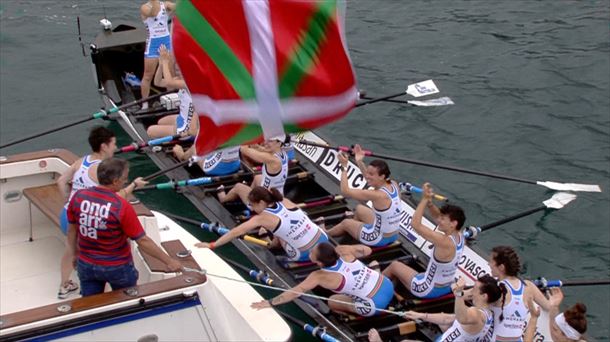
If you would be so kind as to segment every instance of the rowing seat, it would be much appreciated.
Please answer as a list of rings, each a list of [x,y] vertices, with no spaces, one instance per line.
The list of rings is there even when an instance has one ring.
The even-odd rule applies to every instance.
[[[32,224],[32,218],[31,205],[33,204],[58,227],[60,226],[60,221],[59,217],[65,203],[65,199],[56,183],[23,189],[23,194],[29,201],[30,223],[30,229]]]

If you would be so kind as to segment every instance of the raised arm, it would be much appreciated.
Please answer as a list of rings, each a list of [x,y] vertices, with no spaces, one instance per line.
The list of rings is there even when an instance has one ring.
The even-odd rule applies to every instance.
[[[162,70],[162,74],[164,87],[168,88],[177,89],[181,89],[186,88],[186,84],[184,80],[180,78],[175,77],[171,69],[172,63],[172,59],[170,54],[165,45],[161,45],[159,48],[159,52],[160,56],[159,59]]]
[[[364,160],[365,153],[359,144],[355,144],[353,148],[354,157],[356,162],[356,163],[363,174],[367,173],[366,172],[367,167],[363,160]]]
[[[148,3],[144,4],[140,7],[140,13],[143,20],[149,17],[153,17],[154,16],[153,11],[153,6]]]
[[[289,290],[290,291],[283,292],[279,295],[269,300],[265,300],[252,304],[251,307],[258,309],[267,308],[272,306],[279,305],[290,302],[299,297],[301,294],[311,290],[318,286],[320,282],[320,278],[323,276],[321,271],[314,271],[302,282]]]
[[[455,317],[458,322],[462,324],[475,324],[481,322],[481,312],[473,307],[469,307],[465,304],[464,295],[463,290],[464,292],[465,281],[461,276],[456,283],[452,284],[452,290],[455,296],[454,307]]]
[[[525,280],[526,288],[527,289],[525,289],[529,296],[528,297],[532,298],[535,303],[542,307],[545,311],[549,311],[551,308],[551,303],[534,283],[528,280]]]
[[[385,198],[384,194],[378,191],[372,190],[355,189],[350,187],[347,174],[348,157],[344,152],[339,152],[338,156],[341,167],[341,174],[340,185],[341,193],[345,196],[360,201],[364,202],[369,201],[374,201],[378,199]]]
[[[411,224],[414,230],[421,236],[425,239],[437,245],[447,244],[446,236],[444,234],[436,232],[433,230],[425,226],[422,222],[424,212],[429,203],[431,203],[433,194],[430,187],[428,183],[425,183],[423,190],[424,190],[423,197],[416,208],[413,217]]]

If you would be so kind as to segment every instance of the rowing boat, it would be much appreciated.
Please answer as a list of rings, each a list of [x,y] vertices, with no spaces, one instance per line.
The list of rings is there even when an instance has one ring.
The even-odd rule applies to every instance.
[[[122,81],[122,74],[128,71],[140,75],[143,69],[142,54],[144,47],[145,32],[134,25],[123,23],[111,32],[106,31],[99,35],[91,46],[97,87],[107,109],[136,100],[139,96],[139,90]],[[290,169],[290,174],[306,172],[309,176],[287,185],[285,195],[296,203],[331,197],[339,193],[339,165],[336,151],[303,144],[295,144],[296,158]],[[366,320],[325,313],[326,305],[322,302],[301,301],[296,304],[320,325],[325,327],[334,335],[345,340],[360,340],[366,338],[366,332],[372,327],[394,332],[391,328],[405,320],[395,315],[384,315]],[[412,267],[424,270],[431,253],[431,244],[416,234],[410,226],[416,202],[408,193],[402,195],[406,212],[401,221],[401,236],[396,245],[375,252],[373,258],[381,262],[412,255],[417,257]],[[293,286],[308,272],[312,272],[313,267],[284,267],[278,263],[274,253],[263,247],[251,245],[241,240],[234,240],[233,244],[259,268],[266,271],[282,286]],[[239,213],[243,210],[242,206],[223,206],[212,193],[217,183],[207,186],[186,188],[180,192],[190,200],[207,221],[215,221],[231,229],[239,223]],[[485,254],[473,247],[468,246],[459,262],[459,274],[472,284],[479,276],[490,272]],[[147,141],[146,128],[157,119],[141,115],[135,116],[128,111],[119,111],[120,116],[119,123],[128,135],[138,144]],[[451,299],[431,303],[427,302],[409,306],[409,296],[404,289],[399,289],[400,295],[406,297],[406,301],[393,303],[397,310],[413,310],[431,312],[449,312],[453,310],[453,303]],[[341,200],[330,202],[323,206],[315,206],[305,209],[311,218],[324,217],[341,213],[354,207],[356,202]],[[169,168],[177,162],[167,147],[147,153],[151,160],[161,169]],[[439,332],[437,328],[427,324],[418,324],[415,332],[410,331],[399,338],[410,338],[432,340]],[[202,176],[202,171],[195,166],[175,169],[167,173],[170,178],[183,180]],[[357,166],[350,161],[348,176],[350,187],[366,189],[367,185]],[[296,136],[297,140],[304,139],[320,144],[330,144],[329,140],[314,132],[307,132]],[[243,163],[242,171],[245,176],[238,181],[250,181],[256,166]],[[546,328],[548,320],[544,316],[539,319],[539,337],[543,339],[549,334]],[[315,290],[316,295],[328,296],[328,292]],[[425,219],[423,223],[432,228],[432,221]]]
[[[32,340],[116,341],[191,340],[209,341],[228,340],[290,340],[291,330],[274,311],[258,312],[243,303],[263,299],[252,287],[244,283],[208,277],[197,272],[171,273],[160,261],[132,246],[134,263],[140,275],[137,286],[82,298],[63,300],[57,298],[57,289],[60,282],[60,259],[65,248],[66,238],[59,228],[59,216],[65,200],[56,183],[57,178],[79,158],[68,150],[51,150],[0,157],[0,193],[4,194],[0,206],[0,270],[1,274],[0,323],[0,341]],[[212,273],[235,279],[243,279],[213,251],[201,249],[186,252],[197,240],[182,227],[161,213],[148,210],[143,204],[136,204],[135,209],[147,235],[186,267],[196,270],[205,269]],[[277,327],[272,330],[264,329],[262,323]],[[231,329],[232,323],[239,324],[240,329]]]

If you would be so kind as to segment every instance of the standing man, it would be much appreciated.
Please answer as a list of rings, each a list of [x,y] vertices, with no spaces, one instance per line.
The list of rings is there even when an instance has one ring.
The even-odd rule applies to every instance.
[[[182,265],[162,251],[145,233],[132,206],[124,198],[117,194],[123,187],[128,178],[129,169],[127,161],[115,158],[109,158],[101,162],[98,167],[97,174],[99,186],[77,191],[70,201],[67,214],[69,224],[68,233],[68,246],[70,254],[75,259],[78,255],[77,270],[81,286],[81,292],[83,296],[88,296],[103,293],[106,282],[110,284],[113,290],[137,285],[138,273],[134,266],[130,246],[127,238],[134,240],[143,251],[160,260],[168,266],[171,271],[177,272],[182,269]]]

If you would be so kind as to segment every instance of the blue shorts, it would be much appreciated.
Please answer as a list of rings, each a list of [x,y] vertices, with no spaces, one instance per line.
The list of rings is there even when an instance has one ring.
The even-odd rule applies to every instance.
[[[65,234],[63,235],[67,235],[68,225],[67,214],[67,210],[65,206],[62,209],[62,210],[59,217],[60,221],[60,225],[61,231]]]
[[[211,176],[220,176],[227,175],[235,173],[239,170],[240,166],[240,161],[239,159],[232,162],[221,162],[216,165],[213,169],[206,172],[205,173],[206,175]]]
[[[295,159],[295,152],[294,148],[292,148],[286,151],[288,159],[288,160],[292,160]]]
[[[413,279],[411,285],[410,292],[419,298],[428,299],[440,297],[448,294],[452,292],[450,286],[434,287],[431,284],[430,287],[423,287],[419,286],[415,287],[414,285],[422,284],[425,283],[425,273],[418,273]],[[424,290],[418,291],[418,290],[417,289],[421,288]]]
[[[159,58],[159,49],[161,45],[165,45],[168,51],[171,51],[171,40],[170,35],[156,38],[151,38],[147,39],[146,44],[146,49],[144,55],[145,58]]]
[[[304,251],[300,251],[300,253],[297,253],[297,255],[295,259],[291,259],[291,261],[296,262],[303,262],[310,261],[310,258],[309,258],[311,250],[317,245],[324,242],[329,242],[328,238],[326,234],[322,233],[315,243],[308,249]]]
[[[83,297],[103,293],[106,282],[110,284],[113,290],[136,286],[139,274],[132,262],[116,266],[102,266],[87,263],[79,259],[77,263],[77,271],[81,288],[81,294]]]
[[[392,243],[398,239],[398,230],[394,235],[387,237],[382,236],[379,241],[375,242],[379,237],[377,236],[374,240],[370,241],[366,238],[373,234],[374,229],[372,224],[364,224],[361,229],[360,234],[359,242],[366,245],[370,247],[382,247],[388,245]]]
[[[385,276],[381,275],[382,278],[381,283],[379,288],[372,298],[368,298],[354,297],[355,305],[356,310],[359,315],[367,317],[373,316],[380,313],[377,309],[386,309],[391,301],[394,295],[394,287],[391,281]]]

